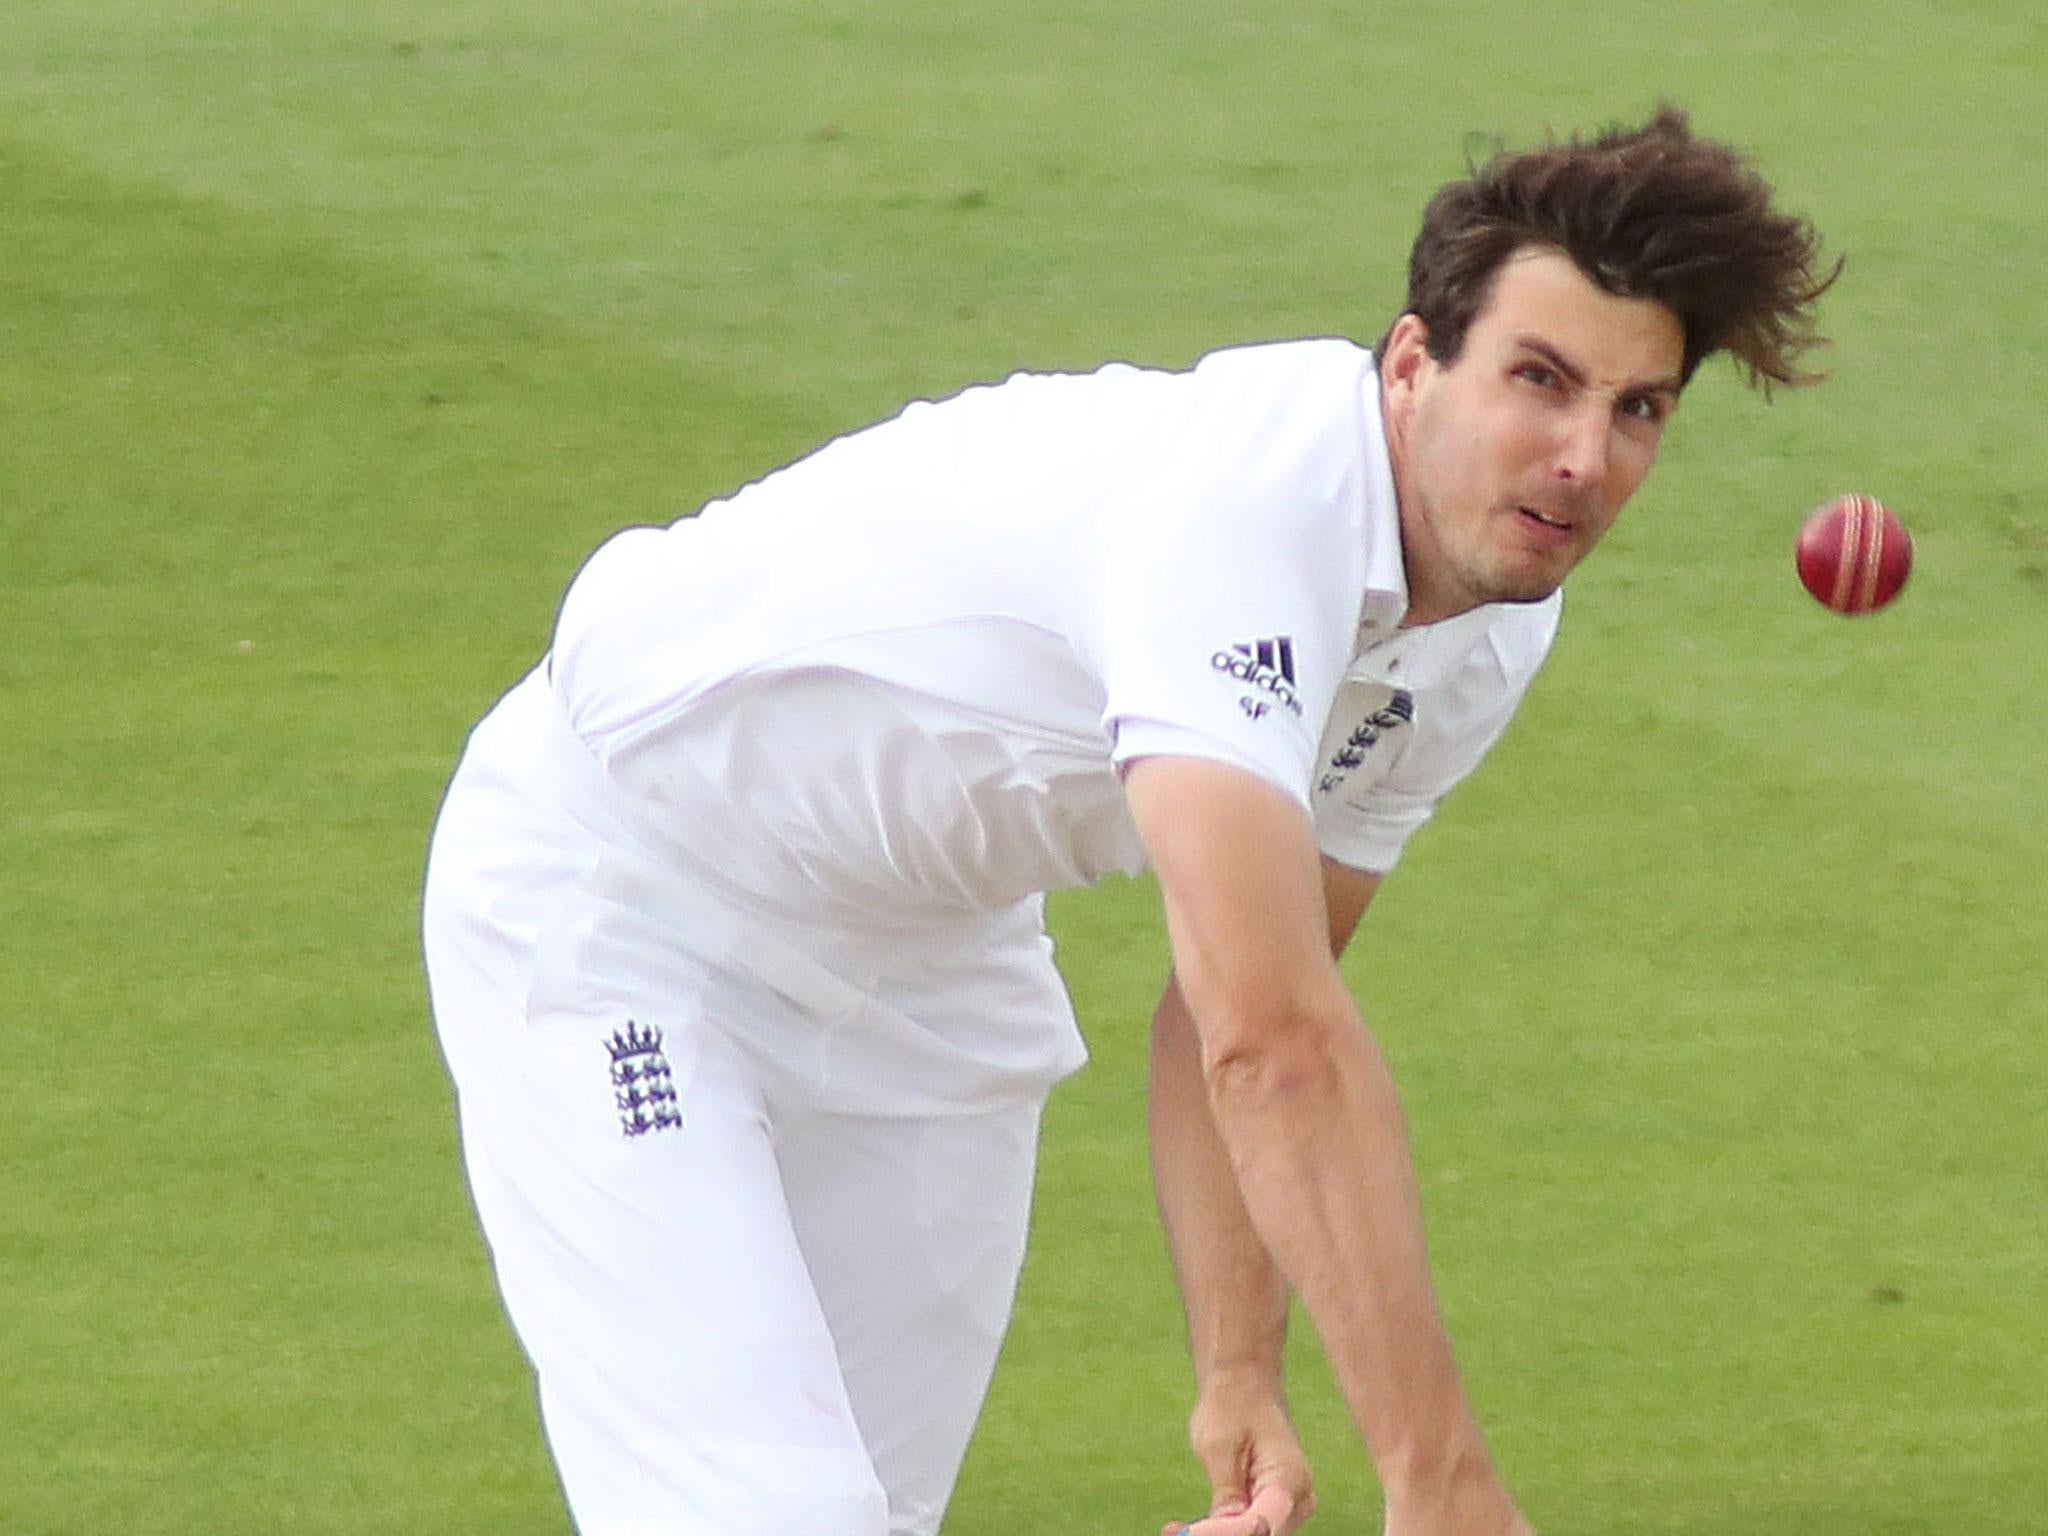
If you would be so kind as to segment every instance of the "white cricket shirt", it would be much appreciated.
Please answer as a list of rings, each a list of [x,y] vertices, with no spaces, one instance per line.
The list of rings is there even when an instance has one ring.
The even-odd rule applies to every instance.
[[[594,554],[567,592],[548,662],[478,727],[444,808],[434,858],[514,944],[531,944],[529,1015],[644,1016],[649,997],[695,998],[768,1067],[815,1101],[868,1112],[943,1112],[1048,1085],[1086,1059],[1040,920],[1040,893],[1145,865],[1117,770],[1137,756],[1178,753],[1235,765],[1276,785],[1305,808],[1327,855],[1380,872],[1502,731],[1553,640],[1559,603],[1486,608],[1444,624],[1401,631],[1407,595],[1372,355],[1345,340],[1306,340],[1218,351],[1178,374],[1117,364],[1088,375],[1015,375],[856,432],[671,526],[622,532]]]
[[[1551,644],[1559,603],[1488,608],[1436,627],[1398,631],[1406,593],[1372,354],[1344,340],[1308,340],[1217,351],[1183,374],[1113,365],[1090,375],[1015,375],[852,434],[670,527],[623,532],[594,555],[567,595],[552,651],[552,678],[574,728],[627,793],[680,832],[711,820],[759,858],[726,873],[742,895],[811,918],[993,908],[1145,863],[1115,770],[1134,757],[1172,752],[1231,763],[1271,781],[1313,814],[1324,852],[1367,870],[1391,869],[1406,840],[1498,737]]]

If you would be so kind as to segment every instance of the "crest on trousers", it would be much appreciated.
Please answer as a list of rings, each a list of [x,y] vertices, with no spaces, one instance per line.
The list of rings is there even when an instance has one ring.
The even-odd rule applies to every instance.
[[[606,1044],[611,1063],[610,1077],[623,1135],[630,1138],[682,1126],[672,1072],[662,1049],[663,1036],[659,1029],[642,1027],[629,1019],[624,1028],[614,1033]]]

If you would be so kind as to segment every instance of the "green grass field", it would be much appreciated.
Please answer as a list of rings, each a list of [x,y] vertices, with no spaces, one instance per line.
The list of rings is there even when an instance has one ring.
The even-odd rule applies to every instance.
[[[1413,847],[1349,964],[1408,1093],[1442,1292],[1469,1381],[1512,1485],[1546,1533],[1864,1536],[2042,1531],[2048,1517],[2048,932],[2048,774],[2048,268],[2048,18],[2032,0],[1290,6],[789,1],[10,0],[0,11],[0,732],[0,1531],[12,1536],[565,1532],[524,1376],[474,1235],[416,961],[413,914],[425,833],[466,727],[543,646],[557,596],[586,550],[620,524],[668,520],[839,430],[1010,368],[1185,361],[1218,343],[1305,333],[1379,334],[1426,194],[1460,169],[1468,138],[1635,118],[1666,96],[1747,147],[1850,262],[1826,313],[1834,381],[1765,406],[1717,366],[1695,385],[1651,485],[1574,587],[1563,644],[1510,739]],[[1189,1388],[1141,1151],[1142,1038],[1164,951],[1148,886],[1063,898],[1054,916],[1097,1064],[1055,1098],[1022,1308],[948,1534],[1154,1532],[1202,1496],[1180,1434]],[[1845,623],[1798,591],[1789,544],[1806,508],[1847,488],[1884,495],[1915,528],[1920,565],[1897,609]],[[1306,1339],[1296,1389],[1332,1532],[1378,1529],[1371,1474]]]

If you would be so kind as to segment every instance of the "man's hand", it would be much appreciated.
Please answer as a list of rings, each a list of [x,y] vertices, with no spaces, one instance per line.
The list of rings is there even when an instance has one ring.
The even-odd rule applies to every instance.
[[[1171,1522],[1163,1528],[1163,1536],[1175,1536],[1184,1531],[1193,1536],[1290,1536],[1315,1510],[1309,1467],[1283,1403],[1261,1389],[1236,1390],[1218,1383],[1204,1393],[1190,1419],[1190,1442],[1210,1481],[1213,1492],[1208,1517],[1192,1522]]]

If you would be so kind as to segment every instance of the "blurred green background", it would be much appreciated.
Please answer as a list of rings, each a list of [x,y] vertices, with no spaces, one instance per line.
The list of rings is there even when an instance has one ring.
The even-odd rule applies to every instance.
[[[0,25],[0,1115],[0,1531],[560,1534],[567,1528],[465,1198],[415,956],[416,885],[429,822],[466,728],[541,650],[563,584],[609,530],[674,517],[843,429],[1012,368],[1186,362],[1216,344],[1295,334],[1380,334],[1422,202],[1476,150],[1641,115],[1667,97],[1748,150],[1850,263],[1825,312],[1832,382],[1764,405],[1716,365],[1688,393],[1658,474],[1574,588],[1562,645],[1510,739],[1410,850],[1348,965],[1407,1091],[1443,1297],[1470,1385],[1512,1486],[1545,1532],[1868,1535],[2039,1530],[2048,1493],[2048,1015],[2044,979],[2048,406],[2048,14],[2031,0],[1424,5],[568,0],[7,0]],[[1055,924],[1097,1064],[1055,1097],[1024,1297],[948,1534],[1151,1531],[1204,1496],[1181,1439],[1189,1385],[1141,1152],[1142,1040],[1164,953],[1150,888],[1132,883],[1058,901]],[[1913,526],[1920,563],[1896,609],[1842,622],[1797,589],[1789,544],[1808,507],[1848,488],[1883,495]],[[1296,1389],[1332,1532],[1378,1529],[1371,1474],[1307,1339]]]

